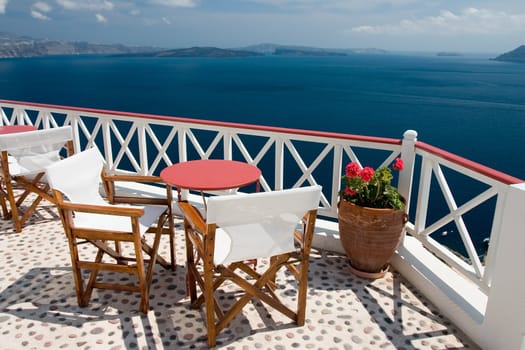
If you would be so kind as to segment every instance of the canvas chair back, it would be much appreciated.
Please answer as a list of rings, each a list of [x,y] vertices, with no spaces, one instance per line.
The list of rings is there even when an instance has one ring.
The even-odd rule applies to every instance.
[[[77,203],[87,204],[106,205],[107,203],[102,197],[99,191],[103,166],[103,159],[98,149],[94,147],[79,153],[67,159],[67,162],[59,162],[47,168],[48,181],[50,185],[54,190],[58,190],[72,202]],[[73,168],[75,173],[70,173]]]
[[[20,176],[35,175],[43,171],[45,167],[59,160],[61,150],[68,140],[72,140],[72,130],[70,126],[64,126],[62,127],[9,134],[0,135],[0,151],[7,151],[10,157],[10,167],[9,171],[11,176]]]
[[[294,237],[293,233],[305,213],[318,208],[320,199],[321,190],[320,186],[305,187],[280,191],[255,193],[247,195],[240,194],[212,197],[208,198],[206,224],[215,224],[220,228],[216,231],[214,264],[220,264],[257,258],[267,257],[294,251]]]

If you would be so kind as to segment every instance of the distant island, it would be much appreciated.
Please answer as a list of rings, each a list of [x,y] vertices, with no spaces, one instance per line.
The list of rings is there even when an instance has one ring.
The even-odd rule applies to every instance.
[[[282,45],[267,43],[253,45],[241,48],[239,49],[261,53],[267,55],[280,55],[303,56],[342,56],[354,54],[384,54],[388,53],[386,50],[374,48],[354,48],[346,49],[324,48],[290,45]]]
[[[457,52],[439,52],[435,55],[440,56],[462,56],[462,54]]]
[[[522,45],[517,48],[511,51],[505,53],[494,58],[494,60],[498,61],[502,61],[515,62],[525,63],[525,45]]]
[[[333,52],[325,50],[311,50],[299,49],[280,47],[275,50],[273,54],[275,55],[298,56],[347,56],[347,54],[342,52]]]

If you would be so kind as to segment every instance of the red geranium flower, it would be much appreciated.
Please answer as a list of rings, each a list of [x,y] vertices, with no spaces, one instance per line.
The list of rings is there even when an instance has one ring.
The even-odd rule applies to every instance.
[[[370,167],[367,167],[363,168],[359,174],[359,175],[363,181],[368,183],[372,178],[374,174],[374,169]]]
[[[346,173],[347,174],[345,175],[351,178],[358,176],[361,169],[357,162],[352,162],[348,164],[347,165],[345,169]]]
[[[346,187],[345,190],[345,194],[349,195],[351,196],[356,194],[356,192],[352,190],[348,187]]]
[[[395,170],[402,171],[404,167],[404,161],[400,158],[399,157],[395,159],[393,164],[392,167]]]

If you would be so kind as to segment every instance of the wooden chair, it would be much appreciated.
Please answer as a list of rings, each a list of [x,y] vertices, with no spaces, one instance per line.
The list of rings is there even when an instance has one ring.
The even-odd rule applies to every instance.
[[[193,307],[199,307],[204,303],[205,307],[208,341],[210,347],[216,346],[216,337],[253,297],[257,298],[287,316],[300,326],[304,325],[305,319],[309,256],[321,190],[320,185],[272,192],[218,196],[208,198],[206,221],[197,209],[187,202],[180,202],[179,205],[184,215],[186,241],[188,290]],[[275,283],[276,273],[283,267],[287,267],[297,279],[298,285],[297,307],[293,311],[277,296]],[[244,293],[228,310],[224,311],[215,298],[215,293],[226,280],[236,284]],[[261,273],[250,267],[254,259],[270,257],[270,262],[266,269]],[[201,293],[197,296],[197,285]]]
[[[56,163],[46,168],[46,173],[53,192],[65,232],[68,239],[78,304],[83,307],[88,305],[94,288],[141,292],[140,312],[147,313],[149,307],[149,291],[161,236],[169,219],[170,211],[166,205],[149,205],[138,207],[109,204],[101,196],[99,191],[103,166],[103,160],[97,148],[93,148]],[[99,277],[100,270],[135,274],[138,282],[134,285],[103,282]],[[86,243],[96,246],[96,254],[89,259],[83,255],[79,256],[79,246]],[[148,232],[154,232],[153,244],[148,244],[143,236]],[[90,270],[86,285],[82,276],[82,270]],[[143,252],[149,255],[149,259],[144,257]],[[114,248],[109,244],[114,242]],[[128,250],[122,249],[131,246]]]
[[[74,154],[71,126],[23,132],[0,135],[1,175],[3,184],[0,188],[0,203],[5,219],[11,218],[16,232],[21,232],[23,225],[32,215],[42,199],[53,202],[45,176],[45,167],[60,160],[62,148],[66,148],[67,155]],[[22,209],[27,199],[28,205],[27,210]],[[21,190],[19,195],[15,194],[16,188]],[[32,193],[36,194],[35,198],[28,196]],[[6,207],[9,202],[9,209]]]

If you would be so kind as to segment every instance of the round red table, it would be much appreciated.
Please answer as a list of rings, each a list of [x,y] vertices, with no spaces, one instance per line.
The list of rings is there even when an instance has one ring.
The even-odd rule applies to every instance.
[[[256,182],[259,187],[259,179],[261,175],[261,170],[255,166],[244,162],[230,160],[212,159],[205,160],[196,160],[178,163],[170,166],[161,171],[160,176],[164,182],[176,187],[180,199],[180,189],[187,189],[203,191],[222,190],[237,188],[245,186]]]
[[[37,127],[30,125],[8,125],[4,126],[0,126],[0,135],[5,134],[17,133],[22,132],[33,131],[37,130]]]

